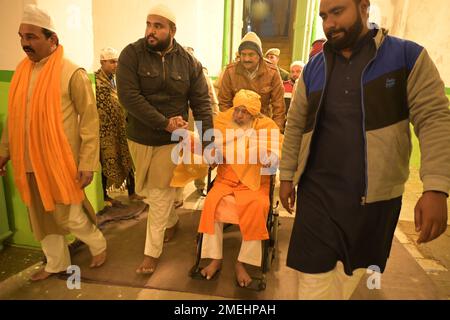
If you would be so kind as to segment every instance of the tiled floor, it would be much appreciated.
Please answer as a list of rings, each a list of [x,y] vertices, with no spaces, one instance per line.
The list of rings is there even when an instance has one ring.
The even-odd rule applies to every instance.
[[[99,299],[116,300],[132,300],[136,299],[153,300],[199,300],[224,299],[219,297],[181,292],[147,289],[102,285],[82,282],[80,290],[69,290],[65,281],[53,277],[43,282],[37,283],[31,283],[27,278],[40,267],[43,255],[40,251],[7,247],[0,255],[0,299],[82,299],[95,300]],[[450,299],[450,239],[450,229],[438,240],[428,244],[417,246],[414,242],[417,238],[411,218],[411,211],[419,195],[417,191],[417,177],[413,174],[413,180],[408,183],[401,216],[401,220],[397,229],[396,236],[401,244],[422,267],[429,277],[429,281],[433,283],[439,290],[439,295],[444,299]],[[203,200],[198,198],[193,191],[193,186],[189,186],[185,191],[185,201],[184,208],[189,209],[197,209],[201,208]],[[408,298],[408,292],[404,292],[404,297]],[[284,210],[281,215],[288,215]],[[397,285],[401,287],[401,282]]]

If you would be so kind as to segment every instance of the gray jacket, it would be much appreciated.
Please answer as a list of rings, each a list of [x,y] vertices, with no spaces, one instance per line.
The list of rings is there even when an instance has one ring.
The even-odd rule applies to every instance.
[[[444,84],[435,65],[424,48],[412,42],[389,36],[386,30],[381,29],[374,39],[377,50],[377,54],[363,72],[361,93],[364,116],[361,127],[365,136],[366,160],[366,193],[361,202],[370,203],[392,199],[402,195],[409,175],[409,161],[412,148],[409,124],[413,124],[415,132],[419,139],[421,151],[421,163],[420,176],[423,183],[424,191],[440,191],[448,194],[450,187],[450,118],[449,101],[445,95]],[[289,109],[280,165],[280,180],[291,181],[298,185],[307,164],[317,116],[325,92],[327,72],[326,62],[330,60],[330,54],[326,43],[323,51],[310,60],[298,81],[298,86]]]

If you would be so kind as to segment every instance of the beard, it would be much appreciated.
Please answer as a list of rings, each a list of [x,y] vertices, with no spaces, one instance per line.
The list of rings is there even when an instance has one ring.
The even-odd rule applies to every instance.
[[[171,39],[170,34],[166,39],[160,40],[158,40],[156,44],[152,45],[148,42],[149,39],[153,37],[149,36],[147,36],[147,47],[154,51],[161,52],[162,52],[169,48],[169,47],[171,43]],[[157,38],[152,38],[154,39],[156,39]]]
[[[332,48],[338,51],[353,48],[359,39],[360,36],[363,29],[363,25],[362,18],[358,11],[358,17],[355,23],[347,29],[342,28],[340,29],[333,29],[327,32],[326,35],[328,42]],[[338,39],[333,39],[333,35],[340,32],[344,33],[342,37]]]

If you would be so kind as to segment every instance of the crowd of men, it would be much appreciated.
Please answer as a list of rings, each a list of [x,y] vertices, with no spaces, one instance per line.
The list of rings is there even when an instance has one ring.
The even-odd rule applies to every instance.
[[[431,241],[445,232],[447,225],[447,199],[450,187],[450,112],[443,81],[425,48],[413,42],[390,36],[387,30],[368,24],[370,0],[321,0],[320,11],[327,42],[313,45],[314,53],[306,65],[300,61],[293,62],[289,74],[278,66],[280,51],[274,47],[263,56],[261,39],[252,31],[244,36],[238,50],[238,59],[225,68],[218,81],[218,112],[214,111],[211,89],[202,64],[174,38],[178,27],[175,13],[163,5],[154,6],[147,15],[145,37],[127,45],[120,53],[110,47],[101,52],[101,68],[96,74],[96,97],[85,70],[67,59],[50,16],[36,5],[27,5],[19,29],[20,42],[26,55],[15,70],[9,93],[7,121],[0,144],[0,175],[6,175],[6,163],[11,160],[15,184],[28,210],[33,232],[40,242],[47,261],[45,267],[32,276],[32,280],[42,280],[68,269],[70,258],[65,235],[71,233],[87,244],[92,255],[91,268],[101,267],[106,261],[107,242],[95,223],[95,214],[83,190],[91,183],[100,161],[102,166],[104,189],[128,181],[129,195],[148,203],[148,215],[143,258],[135,273],[148,276],[155,274],[165,243],[172,240],[178,227],[176,176],[186,182],[205,178],[195,170],[188,170],[173,161],[174,136],[183,130],[192,131],[189,121],[195,120],[205,132],[214,128],[218,133],[216,139],[200,139],[199,148],[192,148],[192,154],[203,152],[213,145],[213,157],[205,164],[218,169],[216,183],[206,198],[198,229],[206,236],[202,256],[212,260],[201,272],[205,279],[211,279],[222,266],[222,229],[224,223],[239,224],[244,240],[236,264],[236,278],[240,286],[247,287],[252,281],[245,264],[261,265],[261,240],[267,239],[268,176],[263,169],[275,166],[279,169],[280,199],[287,212],[296,213],[286,264],[299,272],[299,299],[349,299],[366,268],[375,265],[384,271],[400,212],[405,183],[408,177],[411,148],[410,123],[420,141],[423,193],[415,208],[415,221],[420,243]],[[262,140],[260,132],[270,130],[278,133],[266,141],[265,156],[250,162],[253,149],[245,130],[254,131],[258,144]],[[230,129],[245,133],[226,139],[226,132]],[[245,148],[227,152],[242,140]],[[236,163],[241,154],[245,162]]]

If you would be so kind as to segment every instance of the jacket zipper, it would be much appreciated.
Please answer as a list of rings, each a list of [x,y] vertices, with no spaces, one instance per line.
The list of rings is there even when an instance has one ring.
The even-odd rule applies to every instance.
[[[364,90],[363,81],[364,75],[368,67],[376,58],[378,53],[378,49],[376,49],[376,52],[374,56],[365,67],[363,70],[361,77],[361,97],[362,119],[362,128],[364,143],[364,154],[365,160],[364,158],[365,164],[364,162],[365,168],[364,167],[365,175],[365,180],[364,193],[361,198],[361,204],[362,206],[366,205],[367,201],[368,185],[368,166],[367,145],[366,130],[365,119],[366,117],[364,103]]]
[[[166,56],[162,55],[162,65],[163,71],[162,69],[163,73],[162,71],[163,75],[163,81],[165,84],[166,78],[165,63],[165,57]]]
[[[323,56],[325,72],[324,86],[323,87],[320,100],[319,102],[319,106],[316,112],[314,125],[313,128],[313,135],[317,126],[318,116],[321,109],[324,95],[327,83],[327,71],[328,71],[327,67],[327,63],[325,55],[325,52],[323,52]],[[311,136],[311,140],[312,142],[312,138]]]
[[[324,84],[321,95],[318,108],[316,112],[315,117],[314,123],[311,136],[311,144],[312,142],[314,137],[315,131],[317,125],[319,112],[320,112],[323,100],[323,98],[327,82],[327,62],[325,56],[325,52],[323,52],[323,56],[325,72],[325,79]],[[308,152],[308,157],[305,163],[305,169],[308,162],[310,156],[310,152]]]

